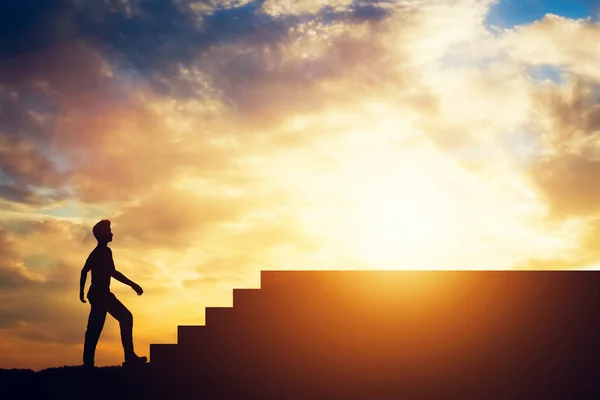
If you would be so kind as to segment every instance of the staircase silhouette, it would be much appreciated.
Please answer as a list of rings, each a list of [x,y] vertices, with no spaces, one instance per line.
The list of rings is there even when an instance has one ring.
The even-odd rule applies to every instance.
[[[233,289],[233,307],[207,307],[205,326],[178,326],[177,344],[151,344],[150,364],[163,380],[164,390],[182,397],[205,393],[209,398],[346,399],[435,398],[600,398],[600,339],[600,274],[590,271],[261,271],[261,289]]]

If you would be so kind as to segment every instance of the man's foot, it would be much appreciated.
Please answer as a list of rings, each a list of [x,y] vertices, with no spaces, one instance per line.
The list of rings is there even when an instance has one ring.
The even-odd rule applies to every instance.
[[[83,364],[83,367],[86,369],[94,369],[95,367],[94,363],[93,362],[89,363],[91,362],[87,362]]]
[[[141,365],[145,364],[147,361],[147,357],[143,356],[142,356],[132,355],[134,356],[127,357],[122,365],[124,366]]]

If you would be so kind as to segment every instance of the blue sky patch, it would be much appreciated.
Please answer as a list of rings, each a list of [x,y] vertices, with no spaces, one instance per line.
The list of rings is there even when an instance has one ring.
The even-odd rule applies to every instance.
[[[563,76],[564,70],[562,67],[549,65],[542,65],[540,66],[533,66],[529,68],[529,73],[532,78],[539,81],[549,80],[557,84],[561,84],[564,83],[564,78]]]
[[[496,26],[502,28],[510,28],[516,25],[526,24],[540,19],[545,15],[549,13],[573,19],[581,19],[593,16],[598,6],[595,0],[500,0],[491,10],[486,22],[488,26]]]

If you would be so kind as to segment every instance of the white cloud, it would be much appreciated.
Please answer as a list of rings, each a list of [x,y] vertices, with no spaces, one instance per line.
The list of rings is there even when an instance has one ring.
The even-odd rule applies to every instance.
[[[563,67],[568,71],[600,82],[600,26],[590,18],[586,19],[575,20],[551,14],[548,14],[541,20],[506,30],[503,34],[503,44],[508,54],[518,62],[525,64],[538,65],[550,65]]]

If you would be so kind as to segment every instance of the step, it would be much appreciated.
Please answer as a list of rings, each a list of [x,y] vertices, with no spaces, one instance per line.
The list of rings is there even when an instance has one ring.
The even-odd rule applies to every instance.
[[[262,325],[266,329],[285,323],[286,318],[296,310],[305,311],[306,316],[310,316],[311,308],[306,306],[312,302],[294,292],[291,292],[284,287],[271,287],[264,289],[239,289],[237,288],[233,290],[233,315],[228,324],[228,326],[246,330],[256,331]],[[315,308],[324,308],[323,302],[319,302],[319,304],[314,304]]]
[[[394,318],[402,314],[407,320],[418,320],[427,315],[441,315],[445,313],[458,313],[459,315],[471,312],[485,313],[485,309],[496,304],[498,298],[509,297],[517,297],[524,301],[530,301],[535,292],[547,290],[551,292],[557,283],[568,277],[548,271],[468,271],[263,271],[262,276],[261,300],[265,305],[265,309],[270,308],[269,313],[306,315],[315,314],[315,319],[319,319],[318,314],[329,313],[332,318],[336,316],[327,309],[334,307],[338,309],[340,315],[346,313],[358,313],[368,320],[382,318]],[[567,290],[578,283],[564,282],[563,287]]]
[[[178,325],[177,328],[177,343],[184,346],[191,343],[195,343],[200,340],[205,340],[203,339],[206,335],[206,330],[207,330],[205,325]]]
[[[240,336],[240,332],[249,338],[253,338],[263,336],[268,329],[270,324],[264,323],[272,320],[276,313],[270,312],[270,307],[259,307],[246,310],[233,307],[206,307],[206,325],[181,325],[177,327],[177,331],[178,343],[191,351],[201,354],[213,352],[210,348],[213,344],[217,342],[230,344],[238,341],[247,342],[246,338]],[[279,311],[278,307],[273,311]]]
[[[264,293],[261,289],[255,289],[233,288],[233,306],[236,310],[245,309],[251,308],[256,306],[260,307],[262,298],[261,294]]]
[[[376,271],[310,270],[272,270],[268,271],[261,271],[261,289],[265,290],[276,289],[284,289],[296,293],[304,293],[308,291],[317,292],[321,290],[333,291],[338,290],[351,291],[355,289],[361,292],[368,292],[374,288],[378,291],[409,289],[416,286],[438,284],[442,282],[451,283],[461,278],[461,271]],[[476,275],[467,275],[471,279]]]
[[[314,273],[318,271],[292,271],[290,270],[286,271],[271,270],[267,271],[261,271],[260,278],[260,285],[261,289],[274,288],[285,286],[291,288],[298,287],[298,285],[306,284],[307,280],[314,278]]]
[[[268,305],[263,304],[258,307],[246,309],[238,307],[206,307],[206,340],[215,340],[232,345],[234,342],[245,341],[244,335],[252,338],[262,334],[263,329],[269,328],[260,323],[266,319],[272,319],[275,314]]]
[[[158,371],[160,371],[161,379],[168,381],[172,384],[177,383],[177,386],[184,384],[189,380],[191,371],[194,375],[194,381],[198,382],[202,381],[213,372],[212,364],[218,363],[217,358],[213,355],[206,356],[204,352],[199,351],[199,349],[177,344],[150,344],[150,365]],[[214,342],[210,344],[214,348],[216,343]]]
[[[182,351],[187,352],[190,356],[204,358],[220,352],[219,348],[229,344],[235,337],[239,333],[237,329],[230,328],[230,322],[226,320],[227,324],[222,323],[210,325],[184,325],[178,326],[178,343],[183,350]]]
[[[230,323],[234,315],[233,311],[233,307],[205,307],[205,325],[211,328],[215,327],[225,326]]]
[[[521,283],[525,280],[539,279],[542,271],[482,271],[430,270],[426,271],[410,270],[380,271],[348,270],[270,270],[261,272],[261,289],[285,288],[291,292],[303,292],[307,290],[318,291],[322,289],[329,291],[340,289],[358,290],[358,293],[364,293],[381,291],[386,292],[391,290],[395,291],[408,290],[425,286],[450,286],[463,290],[472,284],[481,284],[485,285],[492,281],[494,285]],[[552,278],[547,274],[543,279]],[[553,271],[544,271],[551,275]]]
[[[179,347],[175,344],[150,344],[150,358],[149,362],[155,365],[172,365],[178,362],[180,358]]]
[[[286,312],[281,306],[281,300],[278,294],[273,292],[260,289],[236,289],[233,290],[233,304],[235,324],[241,328],[246,329],[253,330],[257,324],[264,324],[265,320],[269,320],[275,317],[279,311]]]

